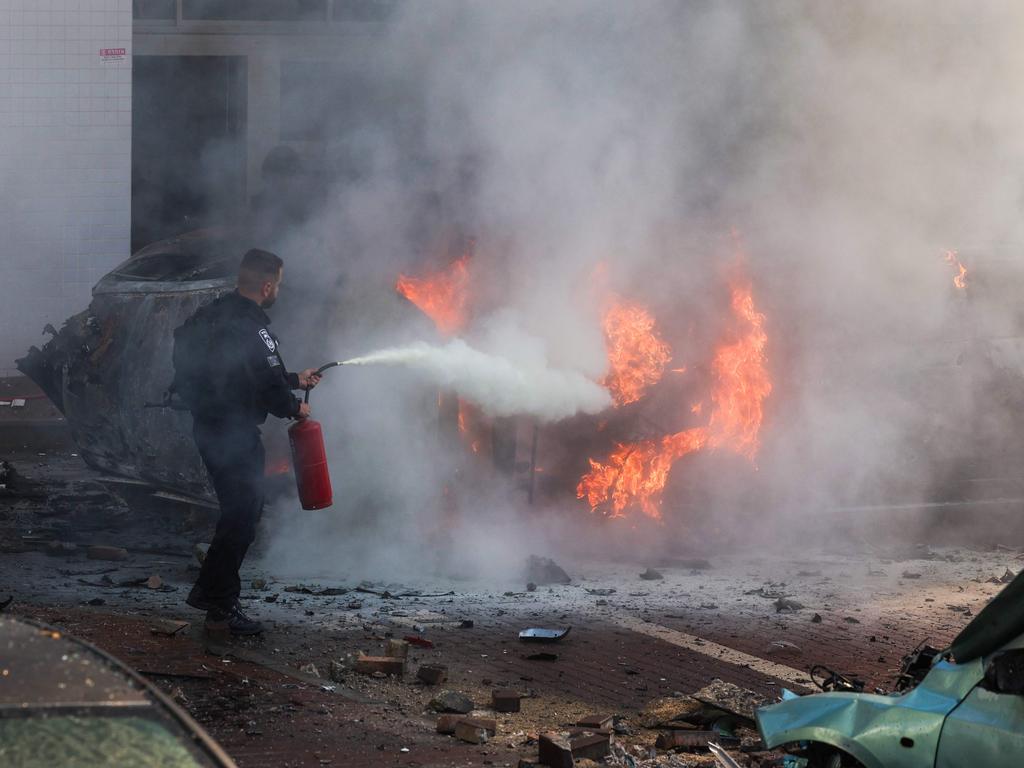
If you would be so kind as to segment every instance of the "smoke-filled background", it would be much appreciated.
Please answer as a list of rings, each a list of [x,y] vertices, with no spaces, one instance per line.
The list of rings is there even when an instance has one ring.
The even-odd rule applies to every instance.
[[[1022,456],[1015,439],[1020,368],[1009,339],[1022,333],[1014,286],[1019,283],[1024,111],[1019,97],[1024,61],[1018,39],[1024,12],[1007,3],[620,2],[478,2],[403,3],[366,67],[380,107],[321,160],[329,189],[316,215],[277,236],[288,274],[278,315],[293,368],[419,341],[445,343],[428,319],[393,292],[396,277],[444,267],[460,238],[476,238],[470,273],[474,319],[460,336],[483,353],[599,379],[608,368],[594,273],[603,263],[609,290],[649,308],[678,365],[699,379],[730,327],[729,281],[748,282],[768,339],[765,353],[772,383],[754,461],[704,451],[677,461],[663,500],[663,523],[640,527],[650,543],[683,549],[702,540],[694,515],[730,542],[769,531],[791,546],[797,522],[827,520],[844,530],[856,526],[851,506],[960,498],[973,477],[1006,477]],[[329,512],[274,515],[268,557],[283,568],[393,575],[435,566],[454,574],[519,563],[527,552],[638,536],[634,521],[603,522],[567,487],[564,494],[528,508],[523,490],[504,478],[468,478],[463,446],[444,447],[437,436],[437,389],[414,370],[368,367],[332,370],[312,398],[314,413],[325,425],[337,504]],[[657,399],[642,415],[671,432],[686,427],[690,403]],[[956,290],[945,251],[957,248],[968,269],[969,290]],[[542,433],[548,451],[558,454],[558,430]],[[342,101],[308,108],[345,111]]]

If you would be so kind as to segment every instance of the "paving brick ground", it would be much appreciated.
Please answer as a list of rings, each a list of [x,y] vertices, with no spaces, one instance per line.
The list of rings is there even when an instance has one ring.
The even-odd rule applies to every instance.
[[[844,673],[861,675],[873,686],[888,687],[901,656],[923,640],[942,646],[1002,587],[988,580],[1021,568],[1021,553],[1004,547],[982,551],[911,546],[889,550],[801,550],[798,555],[739,549],[709,554],[710,568],[696,570],[684,564],[662,567],[663,580],[640,581],[643,562],[560,561],[574,582],[525,591],[525,581],[458,582],[427,574],[415,582],[358,589],[358,576],[303,584],[351,591],[324,597],[286,590],[298,581],[264,569],[257,557],[246,567],[245,581],[266,580],[266,590],[246,592],[247,605],[269,623],[265,638],[224,648],[209,648],[196,622],[202,617],[182,604],[196,571],[190,551],[193,531],[177,532],[182,515],[155,518],[164,531],[158,537],[139,514],[84,526],[46,515],[33,523],[31,504],[18,502],[0,510],[4,539],[0,562],[0,598],[13,594],[15,613],[55,624],[112,652],[175,696],[227,749],[243,768],[278,766],[411,766],[516,765],[519,758],[537,755],[532,737],[596,711],[617,714],[635,722],[637,711],[658,697],[695,691],[716,677],[773,697],[785,682],[765,671],[764,662],[783,666],[795,679],[822,660]],[[494,688],[512,687],[528,694],[519,714],[499,715],[499,737],[485,745],[467,745],[433,732],[434,717],[425,708],[435,691],[415,683],[415,668],[422,663],[444,663],[451,669],[448,685],[485,707]],[[427,637],[435,647],[411,649],[409,669],[402,680],[366,678],[348,670],[339,684],[301,674],[298,669],[312,663],[324,677],[334,661],[348,668],[355,653],[381,654],[389,638],[411,634]],[[73,489],[93,480],[76,464],[67,447],[54,444],[40,457],[26,447],[19,465]],[[89,561],[80,549],[48,557],[36,539],[40,532],[72,541],[117,543],[130,549],[129,560],[117,563]],[[548,647],[522,644],[516,634],[527,626],[573,627],[566,640]],[[178,617],[194,624],[174,638],[152,634],[154,622]],[[159,574],[167,592],[123,584]],[[779,595],[803,605],[792,612],[777,612],[774,601]],[[532,661],[523,657],[541,650],[557,654],[557,661]],[[639,732],[628,740],[652,742],[654,734]],[[650,628],[667,631],[666,640],[651,636]]]

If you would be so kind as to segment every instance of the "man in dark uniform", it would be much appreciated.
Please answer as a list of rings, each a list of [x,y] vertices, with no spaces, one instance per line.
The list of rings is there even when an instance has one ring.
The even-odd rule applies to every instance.
[[[236,290],[199,309],[182,328],[201,328],[198,345],[206,348],[192,351],[205,357],[204,375],[185,400],[193,414],[193,436],[220,503],[221,515],[199,576],[186,601],[192,607],[207,611],[206,628],[229,629],[233,634],[250,635],[262,633],[262,626],[243,612],[239,604],[240,585],[239,569],[254,536],[263,507],[264,453],[259,427],[270,413],[279,418],[307,418],[310,413],[309,406],[298,399],[291,390],[313,388],[321,379],[312,368],[297,374],[286,371],[277,338],[267,329],[271,321],[265,312],[277,298],[283,273],[283,261],[274,253],[253,249],[244,254],[239,270]],[[176,366],[178,339],[176,332]]]

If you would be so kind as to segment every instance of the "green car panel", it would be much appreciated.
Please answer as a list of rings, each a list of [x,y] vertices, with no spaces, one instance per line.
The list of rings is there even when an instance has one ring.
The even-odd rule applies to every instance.
[[[1000,766],[1015,767],[1024,763],[1024,695],[996,693],[977,686],[965,699],[957,709],[952,712],[946,720],[940,741],[936,768],[961,768],[968,765],[977,768]]]
[[[756,717],[765,744],[770,748],[793,742],[810,741],[831,745],[848,753],[869,768],[932,768],[944,719],[983,677],[981,662],[977,661],[962,666],[940,661],[920,685],[906,694],[890,696],[841,692],[825,693],[793,699],[759,709]]]
[[[932,666],[920,684],[906,693],[888,696],[848,692],[823,693],[791,699],[759,709],[755,714],[765,746],[773,748],[792,743],[814,742],[840,749],[870,768],[1012,768],[1024,764],[1024,694],[992,692],[978,685],[985,679],[986,664],[997,652],[1024,647],[1024,570],[982,610]]]

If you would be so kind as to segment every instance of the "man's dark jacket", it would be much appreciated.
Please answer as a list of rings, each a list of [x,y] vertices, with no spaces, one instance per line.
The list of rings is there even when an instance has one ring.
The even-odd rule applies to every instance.
[[[198,387],[190,402],[186,401],[196,420],[242,426],[256,426],[265,422],[268,413],[280,418],[288,418],[298,414],[301,401],[290,391],[299,387],[298,375],[288,372],[283,361],[277,338],[269,331],[270,319],[259,304],[235,292],[222,296],[197,311],[190,322],[201,323],[205,328],[209,343],[207,349],[195,352],[207,356],[204,366],[208,379]]]

